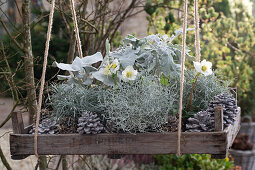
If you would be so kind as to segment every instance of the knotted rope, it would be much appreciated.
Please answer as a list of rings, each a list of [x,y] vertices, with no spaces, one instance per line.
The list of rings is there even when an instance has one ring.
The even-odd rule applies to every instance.
[[[47,62],[49,47],[50,40],[51,36],[52,25],[53,23],[53,19],[55,4],[55,0],[52,0],[51,5],[49,19],[49,21],[47,33],[47,37],[45,46],[44,57],[43,67],[41,79],[41,84],[39,94],[39,98],[37,106],[36,119],[35,133],[34,138],[34,152],[37,157],[39,156],[38,153],[38,147],[37,149],[38,141],[38,131],[40,116],[42,101],[42,97],[44,89],[45,79],[46,70]]]
[[[184,0],[184,10],[183,23],[182,38],[183,36],[182,43],[182,50],[181,69],[180,86],[180,94],[179,109],[179,113],[178,130],[178,134],[177,151],[177,155],[180,156],[181,156],[181,139],[182,121],[182,110],[183,92],[184,76],[185,58],[186,40],[187,21],[188,4],[188,0]]]
[[[70,4],[72,13],[72,17],[74,22],[75,31],[75,35],[78,48],[79,57],[82,58],[83,58],[82,49],[80,38],[79,34],[79,30],[77,22],[75,7],[74,2],[73,0],[70,0]]]

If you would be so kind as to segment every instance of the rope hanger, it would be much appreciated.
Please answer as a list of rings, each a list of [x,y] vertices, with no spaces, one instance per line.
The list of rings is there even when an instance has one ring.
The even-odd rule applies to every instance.
[[[181,141],[182,119],[182,109],[183,93],[184,75],[184,71],[185,57],[186,39],[187,21],[187,15],[188,9],[187,11],[188,5],[188,4],[187,0],[184,0],[184,13],[183,20],[182,39],[182,49],[181,64],[181,68],[180,85],[180,97],[179,106],[179,110],[178,115],[179,113],[178,130],[177,153],[178,156],[181,156]]]
[[[81,41],[80,38],[79,34],[79,30],[77,22],[75,7],[74,1],[72,0],[70,0],[70,4],[72,13],[72,17],[74,22],[75,31],[75,35],[78,48],[79,57],[82,58],[83,58],[82,49]]]
[[[45,47],[44,58],[42,74],[41,79],[41,84],[39,94],[39,98],[37,106],[36,119],[35,133],[34,140],[34,152],[37,158],[38,156],[39,158],[38,151],[38,147],[37,149],[38,143],[38,131],[40,116],[42,101],[42,97],[44,89],[45,79],[46,70],[47,62],[49,47],[50,40],[51,36],[52,25],[53,23],[53,19],[55,4],[55,0],[52,0],[51,5],[49,19],[48,29],[47,33],[47,37]]]
[[[44,57],[43,67],[41,79],[41,84],[39,93],[38,106],[37,104],[36,121],[35,129],[34,144],[34,152],[37,157],[39,157],[38,152],[38,131],[40,116],[42,101],[43,89],[44,91],[45,78],[47,62],[49,47],[53,22],[53,18],[55,6],[55,0],[52,0],[50,10],[49,21],[47,33],[47,37],[45,46]],[[76,15],[74,1],[72,0],[70,0],[70,4],[72,13],[72,17],[74,22],[75,31],[75,35],[77,43],[79,56],[81,59],[83,56],[82,51],[81,40],[80,42],[79,32]]]
[[[180,85],[180,93],[179,110],[178,114],[179,114],[178,126],[177,139],[177,155],[180,156],[181,156],[181,140],[182,122],[182,111],[183,105],[182,107],[183,97],[183,91],[184,77],[185,59],[186,40],[187,22],[188,4],[188,0],[184,0],[184,10],[183,21],[182,44],[181,68]],[[194,0],[194,16],[195,34],[195,39],[196,57],[196,61],[199,62],[200,62],[200,48],[199,29],[199,17],[198,4],[198,0]]]

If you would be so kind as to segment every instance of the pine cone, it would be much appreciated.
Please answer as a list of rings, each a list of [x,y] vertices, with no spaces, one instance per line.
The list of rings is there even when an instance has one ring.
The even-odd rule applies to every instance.
[[[230,95],[226,93],[225,93],[215,96],[214,100],[209,103],[209,107],[206,111],[202,111],[195,114],[193,118],[189,118],[187,123],[186,126],[187,131],[199,132],[204,131],[214,131],[214,108],[217,106],[222,106],[223,108],[223,112],[224,128],[226,128],[229,124],[233,124],[234,123],[234,119],[238,112],[238,108],[236,99]]]
[[[214,108],[217,106],[222,106],[223,108],[223,113],[224,127],[226,127],[230,124],[232,124],[234,123],[234,119],[238,112],[238,108],[236,99],[230,95],[226,93],[224,93],[215,97],[214,100],[209,103],[209,107],[208,107],[207,111],[210,112],[212,117],[214,117]]]
[[[97,114],[92,113],[87,111],[88,112],[83,112],[82,116],[78,119],[78,125],[77,132],[80,134],[94,134],[101,133],[104,129],[103,125],[101,124],[100,120],[97,115]]]
[[[50,118],[50,113],[48,109],[42,109],[40,113],[40,122],[45,119]],[[33,121],[35,124],[36,120],[36,113],[33,117]]]
[[[168,122],[167,123],[163,125],[163,130],[169,132],[176,132],[178,129],[178,118],[177,120],[176,116],[169,116],[168,118]]]
[[[38,134],[58,134],[59,132],[59,125],[56,123],[57,122],[48,118],[45,118],[44,120],[43,118],[39,124],[38,129]],[[32,128],[29,132],[30,134],[34,134],[35,132],[35,126],[34,124]]]
[[[191,116],[188,120],[188,123],[186,125],[186,131],[189,132],[202,132],[206,131],[209,132],[214,130],[214,119],[209,112],[205,111],[201,111],[197,113],[192,117]]]

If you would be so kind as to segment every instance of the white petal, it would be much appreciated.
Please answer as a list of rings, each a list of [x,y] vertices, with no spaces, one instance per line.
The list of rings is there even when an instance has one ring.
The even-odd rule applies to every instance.
[[[211,69],[212,65],[212,63],[210,62],[206,62],[206,64],[205,64],[208,69]]]
[[[114,62],[117,66],[119,63],[118,59],[114,59],[113,64]]]
[[[208,71],[204,72],[204,75],[207,76],[212,74],[212,70],[210,68]]]
[[[193,61],[194,66],[197,72],[202,72],[201,68],[202,66],[199,62],[195,62]]]
[[[134,70],[134,76],[137,76],[137,72],[138,74],[137,70]]]
[[[127,66],[125,70],[127,69],[128,70],[134,70],[132,66]]]
[[[207,61],[204,59],[203,61],[202,59],[201,65],[206,65]]]

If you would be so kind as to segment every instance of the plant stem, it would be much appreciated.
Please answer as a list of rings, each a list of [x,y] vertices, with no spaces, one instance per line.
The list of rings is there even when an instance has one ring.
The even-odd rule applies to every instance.
[[[48,169],[47,164],[47,160],[46,156],[39,156],[38,161],[39,169],[42,170],[47,170]]]
[[[11,168],[9,163],[7,162],[6,158],[3,153],[0,145],[0,155],[2,162],[6,168],[8,170],[12,170],[12,168]]]
[[[114,84],[116,87],[117,83],[117,72],[116,74],[112,74],[112,77],[114,81]]]
[[[193,107],[192,109],[192,99],[195,86],[198,78],[200,74],[198,73],[195,78],[195,80],[192,84],[191,93],[190,93],[187,105],[186,109],[187,108],[189,108],[189,111],[192,111]]]
[[[68,170],[68,165],[66,157],[66,155],[62,155],[62,169],[64,170]]]

